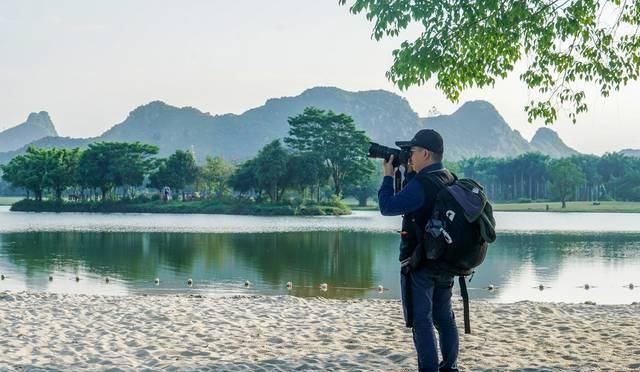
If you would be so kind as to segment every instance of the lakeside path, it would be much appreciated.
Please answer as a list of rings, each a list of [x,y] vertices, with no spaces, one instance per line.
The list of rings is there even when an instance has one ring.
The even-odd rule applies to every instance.
[[[399,301],[304,299],[290,296],[224,297],[219,298],[179,296],[134,296],[118,297],[5,292],[0,293],[0,370],[50,369],[57,370],[100,370],[114,368],[123,370],[160,369],[193,370],[391,370],[415,370],[416,365],[410,330],[404,328]],[[471,303],[472,335],[464,335],[460,323],[461,349],[460,365],[462,371],[500,370],[555,371],[622,371],[640,369],[640,305],[598,305],[521,302],[513,304],[495,304],[475,301]],[[455,306],[458,322],[462,322],[461,305],[457,300]]]

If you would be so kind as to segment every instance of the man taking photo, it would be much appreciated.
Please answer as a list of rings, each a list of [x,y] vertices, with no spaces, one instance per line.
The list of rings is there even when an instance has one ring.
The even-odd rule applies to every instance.
[[[396,143],[400,148],[410,151],[409,166],[415,173],[398,193],[394,194],[394,176],[393,155],[384,163],[384,178],[378,194],[380,213],[386,216],[403,215],[400,250],[402,302],[405,321],[407,326],[412,328],[414,344],[417,352],[419,371],[458,371],[457,362],[459,343],[457,328],[451,303],[453,280],[453,275],[439,268],[438,259],[429,259],[428,248],[420,246],[421,238],[427,221],[432,214],[437,194],[444,186],[454,182],[454,177],[442,164],[444,148],[442,137],[435,130],[424,129],[417,132],[413,139]],[[442,361],[439,362],[434,328],[438,331]]]

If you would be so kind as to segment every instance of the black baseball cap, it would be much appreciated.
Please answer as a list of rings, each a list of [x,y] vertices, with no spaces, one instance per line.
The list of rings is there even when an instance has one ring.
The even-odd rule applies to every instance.
[[[442,154],[444,150],[443,139],[439,133],[432,129],[423,129],[418,131],[412,139],[408,141],[398,141],[394,143],[401,148],[407,148],[413,146],[418,146],[426,149],[430,151],[435,153]]]

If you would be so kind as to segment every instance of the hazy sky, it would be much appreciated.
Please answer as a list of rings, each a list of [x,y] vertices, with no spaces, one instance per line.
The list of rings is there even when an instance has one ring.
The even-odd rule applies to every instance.
[[[376,42],[370,39],[371,24],[362,15],[354,16],[336,0],[142,1],[63,1],[1,0],[0,5],[0,131],[24,121],[30,112],[45,110],[49,112],[60,135],[76,137],[96,136],[123,120],[135,107],[158,99],[175,106],[192,106],[210,114],[239,113],[263,104],[270,98],[296,95],[313,86],[333,86],[352,91],[376,89],[386,89],[406,97],[414,110],[424,117],[433,105],[442,113],[452,113],[466,100],[483,99],[493,103],[511,126],[530,139],[541,123],[528,124],[522,107],[536,94],[527,90],[517,78],[517,74],[490,89],[466,91],[459,103],[449,103],[432,85],[401,92],[385,79],[384,75],[392,61],[391,52],[403,39]],[[553,127],[569,145],[582,152],[600,154],[625,148],[640,148],[640,84],[635,83],[606,100],[599,98],[597,90],[588,89],[590,112],[582,115],[575,126],[564,118]]]

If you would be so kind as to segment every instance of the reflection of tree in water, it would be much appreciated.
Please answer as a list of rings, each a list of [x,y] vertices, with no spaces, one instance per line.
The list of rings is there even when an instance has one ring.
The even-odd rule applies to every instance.
[[[302,288],[306,286],[316,287],[325,281],[331,286],[368,288],[377,285],[373,265],[376,254],[396,248],[397,238],[389,234],[342,232],[308,232],[241,234],[145,233],[85,232],[31,232],[3,234],[2,255],[15,265],[24,268],[28,278],[54,271],[74,271],[81,267],[87,271],[110,276],[117,275],[126,280],[146,280],[154,277],[162,268],[203,278],[212,273],[245,271],[254,272],[265,282],[277,286],[283,286],[288,281],[294,282],[294,293],[317,295],[318,289]],[[357,296],[364,291],[338,291],[329,289],[327,296]]]
[[[328,283],[330,287],[348,287],[371,288],[376,282],[373,265],[376,254],[383,250],[394,249],[393,245],[396,239],[393,235],[350,232],[298,232],[294,233],[242,234],[233,236],[235,250],[240,258],[250,266],[256,268],[264,281],[278,287],[289,281],[294,282],[294,294],[305,295],[317,295],[319,283]],[[364,290],[341,290],[329,289],[327,296],[349,296],[361,294]]]
[[[147,279],[158,271],[159,267],[164,264],[176,270],[188,270],[194,262],[197,251],[193,249],[180,249],[192,245],[193,238],[187,234],[88,232],[35,232],[5,234],[4,238],[5,244],[2,249],[9,260],[18,266],[25,268],[27,276],[31,277],[40,273],[63,269],[71,272],[80,267],[90,272],[113,275],[117,274],[127,279]]]
[[[81,267],[91,272],[102,273],[115,273],[131,278],[136,278],[138,273],[144,272],[151,266],[157,265],[157,258],[144,255],[141,249],[142,243],[141,234],[96,232],[36,232],[32,233],[19,233],[5,234],[5,242],[10,241],[11,245],[5,245],[2,249],[9,260],[18,266],[25,268],[27,276],[31,277],[42,272],[49,272],[62,269],[69,271],[74,271]]]

